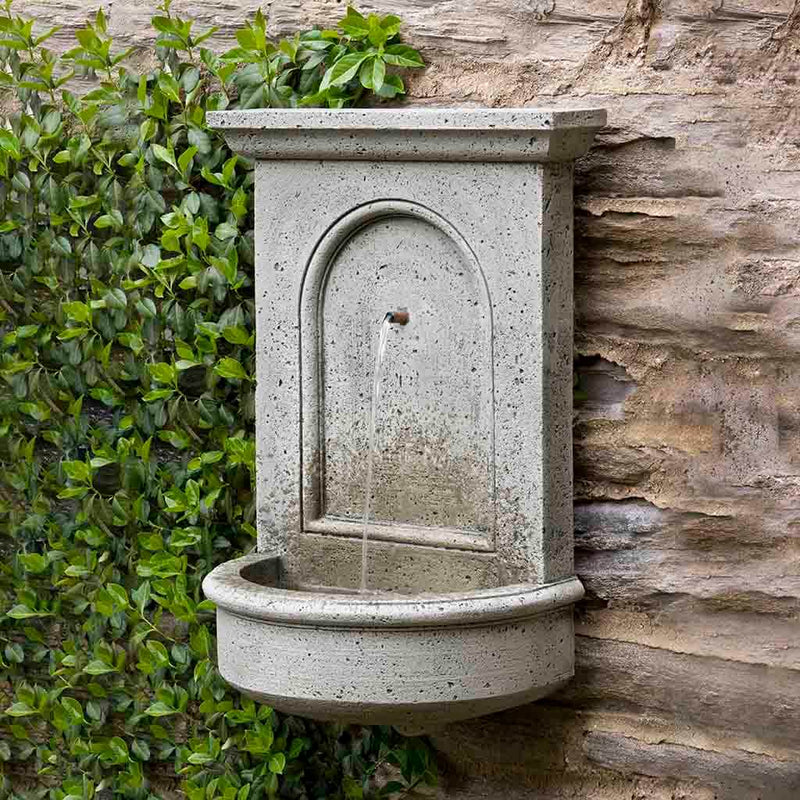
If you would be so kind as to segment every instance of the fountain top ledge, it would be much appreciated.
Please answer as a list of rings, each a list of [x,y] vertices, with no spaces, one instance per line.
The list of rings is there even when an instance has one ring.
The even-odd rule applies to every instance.
[[[208,113],[208,125],[222,132],[232,149],[252,158],[267,160],[338,160],[511,162],[516,161],[570,161],[587,152],[595,133],[607,123],[604,109],[534,109],[435,108],[348,109],[267,109],[218,111]]]

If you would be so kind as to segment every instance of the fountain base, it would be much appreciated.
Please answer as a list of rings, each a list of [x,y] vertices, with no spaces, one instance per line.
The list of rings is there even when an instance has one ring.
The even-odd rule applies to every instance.
[[[572,676],[574,667],[572,604],[582,596],[583,588],[576,578],[543,585],[516,584],[495,588],[439,593],[362,593],[304,583],[302,572],[292,571],[282,559],[259,552],[224,564],[207,576],[202,589],[216,603],[219,668],[224,678],[244,693],[283,712],[319,719],[366,724],[391,724],[418,731],[445,723],[480,716],[532,701],[556,690]]]

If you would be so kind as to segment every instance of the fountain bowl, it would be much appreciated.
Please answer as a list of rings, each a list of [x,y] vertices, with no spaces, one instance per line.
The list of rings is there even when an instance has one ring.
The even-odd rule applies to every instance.
[[[549,694],[568,681],[574,669],[572,604],[582,597],[583,587],[576,577],[544,585],[518,584],[464,591],[408,594],[378,591],[370,593],[303,583],[302,570],[287,569],[286,560],[271,553],[254,553],[218,566],[206,577],[202,590],[216,604],[219,669],[225,679],[246,695],[286,713],[317,719],[364,724],[390,724],[416,732],[514,707]]]

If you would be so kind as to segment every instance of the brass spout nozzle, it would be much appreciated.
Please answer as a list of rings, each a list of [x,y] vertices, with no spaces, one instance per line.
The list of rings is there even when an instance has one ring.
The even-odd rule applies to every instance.
[[[410,313],[405,310],[397,310],[399,311],[388,312],[389,322],[393,324],[406,325],[410,320]]]

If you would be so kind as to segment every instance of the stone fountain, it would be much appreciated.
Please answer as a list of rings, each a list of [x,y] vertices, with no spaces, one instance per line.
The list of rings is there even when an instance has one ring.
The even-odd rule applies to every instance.
[[[573,160],[585,152],[606,117],[602,110],[229,110],[208,115],[235,151],[256,160],[257,458],[258,552],[220,566],[204,580],[205,594],[217,604],[219,665],[223,677],[245,693],[283,711],[321,719],[402,725],[411,730],[485,714],[537,699],[563,685],[574,673],[572,605],[584,592],[573,572],[571,429],[572,355]],[[408,324],[391,326],[378,416],[370,508],[367,592],[359,592],[370,395],[377,332],[387,313],[407,310]]]

